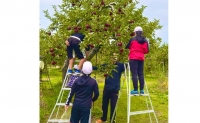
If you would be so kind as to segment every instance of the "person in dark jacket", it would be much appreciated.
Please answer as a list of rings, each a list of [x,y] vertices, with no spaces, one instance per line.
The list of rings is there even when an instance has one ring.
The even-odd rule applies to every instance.
[[[135,95],[139,95],[138,90],[138,79],[139,77],[140,89],[140,93],[141,95],[144,94],[144,61],[144,55],[148,53],[149,51],[149,46],[148,42],[144,36],[142,36],[143,30],[142,28],[138,26],[138,27],[135,28],[134,31],[136,35],[135,37],[131,38],[126,46],[127,49],[129,49],[129,59],[130,69],[132,74],[132,78],[134,90],[131,91],[131,94]]]
[[[88,61],[87,61],[85,62],[84,62],[82,70],[83,74],[83,75],[76,79],[74,83],[68,96],[67,100],[65,104],[65,108],[67,111],[70,102],[71,102],[73,96],[75,93],[75,95],[71,112],[70,122],[73,123],[79,123],[80,120],[80,123],[88,123],[89,121],[90,110],[93,102],[97,100],[99,95],[99,92],[98,85],[95,79],[91,78],[90,75],[92,71],[92,63]],[[93,95],[94,93],[94,97]]]
[[[71,35],[65,42],[67,46],[67,53],[69,60],[69,68],[67,72],[68,74],[72,74],[73,72],[73,70],[72,69],[75,58],[75,53],[76,55],[80,61],[78,66],[76,70],[75,69],[75,74],[81,74],[81,71],[83,63],[86,61],[86,57],[89,52],[90,48],[89,45],[84,49],[80,49],[80,43],[83,42],[85,35],[84,35],[81,33],[75,33]]]
[[[103,113],[101,118],[96,121],[96,123],[106,122],[107,121],[107,117],[109,101],[110,101],[110,122],[112,119],[112,117],[114,117],[113,119],[113,123],[115,122],[116,113],[114,114],[115,107],[118,99],[118,95],[120,88],[120,81],[122,73],[125,70],[124,65],[123,63],[117,62],[116,54],[114,52],[114,60],[113,64],[117,66],[116,67],[114,71],[113,69],[111,75],[113,76],[111,77],[112,76],[107,76],[105,79],[105,83],[103,91],[102,108]]]

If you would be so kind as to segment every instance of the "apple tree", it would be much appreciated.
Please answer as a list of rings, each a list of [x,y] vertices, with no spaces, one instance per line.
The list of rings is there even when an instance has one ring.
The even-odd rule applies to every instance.
[[[113,53],[117,53],[120,62],[128,62],[128,50],[124,48],[128,42],[130,38],[134,36],[134,32],[133,31],[136,26],[141,26],[144,31],[144,35],[148,38],[151,45],[151,50],[156,47],[158,40],[155,36],[155,30],[163,28],[159,24],[159,20],[155,19],[153,21],[149,21],[148,18],[143,16],[143,12],[147,6],[141,6],[139,9],[135,6],[140,2],[129,0],[125,1],[121,0],[63,0],[61,5],[53,6],[55,12],[53,16],[49,16],[48,10],[44,10],[45,16],[52,22],[47,29],[40,29],[40,54],[47,58],[51,64],[54,60],[57,65],[61,65],[65,62],[63,69],[65,69],[65,73],[68,65],[68,60],[66,56],[66,50],[65,41],[69,36],[75,32],[80,32],[86,35],[84,41],[80,44],[82,48],[86,47],[89,43],[92,49],[88,58],[91,60],[93,56],[98,53],[101,61],[96,65],[100,67],[100,64],[105,63],[109,65],[104,69],[104,74],[109,74],[113,67],[111,58]],[[51,56],[54,52],[56,56]],[[57,47],[60,45],[61,49]]]
[[[144,58],[146,58],[145,63],[145,72],[152,75],[157,75],[162,74],[167,75],[168,69],[168,44],[166,43],[161,44],[161,40],[162,39],[158,38],[159,42],[155,43],[157,44],[155,46],[154,44],[153,49],[150,44],[150,50],[149,54]]]

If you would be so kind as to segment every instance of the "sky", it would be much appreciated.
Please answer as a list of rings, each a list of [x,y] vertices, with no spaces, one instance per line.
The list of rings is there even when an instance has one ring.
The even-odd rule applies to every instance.
[[[143,15],[149,18],[150,21],[154,19],[159,19],[160,21],[160,25],[163,26],[162,29],[156,31],[156,36],[162,38],[162,41],[166,43],[168,43],[168,0],[140,0],[140,3],[136,6],[141,7],[139,6],[144,5],[148,7],[144,10]],[[50,26],[50,22],[44,15],[43,10],[48,10],[51,16],[52,15],[54,14],[54,9],[53,11],[52,5],[60,5],[62,4],[62,0],[40,0],[40,28],[47,28],[49,24]]]

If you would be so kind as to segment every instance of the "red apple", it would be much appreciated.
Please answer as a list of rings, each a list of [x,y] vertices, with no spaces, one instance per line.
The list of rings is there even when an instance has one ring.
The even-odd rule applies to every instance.
[[[51,32],[47,32],[48,35],[51,35]]]
[[[106,22],[105,27],[110,27],[111,26],[108,22],[107,24]]]
[[[78,33],[79,30],[78,29],[74,29],[74,32],[77,33]]]
[[[120,33],[116,34],[117,37],[118,35],[118,37],[122,35],[118,34]]]
[[[92,12],[93,15],[96,15],[96,12]]]
[[[134,20],[130,20],[129,23],[134,23]]]
[[[56,47],[59,49],[61,49],[61,46],[59,45]]]
[[[107,77],[108,75],[109,74],[104,74],[104,77]]]
[[[52,53],[51,56],[55,57],[55,53]]]
[[[104,5],[105,4],[104,1],[101,1],[101,5]]]
[[[121,14],[122,11],[120,7],[118,10],[118,12],[120,12]]]
[[[54,52],[54,48],[52,48],[51,47],[50,52]]]
[[[129,35],[132,36],[136,35],[135,34],[135,32],[133,32]]]
[[[68,27],[67,30],[71,30],[71,27]]]
[[[105,31],[109,30],[105,27],[104,30]]]
[[[83,28],[79,27],[78,26],[78,30],[81,30]]]
[[[75,3],[72,3],[72,6],[75,6]]]
[[[121,49],[120,47],[120,53],[124,52],[123,51],[122,47]]]
[[[91,46],[89,47],[94,48],[94,45],[92,44],[89,45]]]
[[[118,46],[122,46],[122,43],[120,42],[117,43]]]
[[[78,29],[77,25],[76,27],[75,25],[74,30]]]
[[[92,27],[88,24],[86,24],[86,28],[88,29]]]
[[[52,61],[51,64],[54,65],[57,63],[54,61]]]

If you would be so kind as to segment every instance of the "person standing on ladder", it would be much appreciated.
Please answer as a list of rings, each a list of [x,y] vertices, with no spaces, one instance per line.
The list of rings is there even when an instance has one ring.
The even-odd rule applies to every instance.
[[[116,113],[114,114],[113,115],[115,108],[118,98],[118,96],[120,88],[120,80],[122,73],[123,72],[125,71],[124,64],[119,62],[117,62],[117,57],[115,53],[113,55],[113,64],[116,65],[115,70],[112,70],[112,78],[111,76],[107,76],[105,79],[105,83],[103,93],[102,105],[102,109],[103,113],[101,118],[96,121],[96,123],[100,123],[108,121],[107,120],[108,107],[109,101],[110,99],[110,109],[111,107],[110,113],[111,111],[110,116],[110,122],[112,119],[112,117],[114,117],[113,119],[113,123],[115,122],[115,119]]]
[[[84,62],[82,70],[83,74],[83,75],[77,78],[72,86],[71,90],[68,96],[67,100],[65,104],[65,109],[67,110],[74,94],[75,94],[74,100],[71,112],[70,122],[73,123],[79,123],[80,120],[80,123],[88,123],[89,119],[90,111],[92,104],[92,103],[98,99],[99,93],[98,85],[95,79],[91,78],[90,75],[92,71],[92,63],[88,61],[87,61],[85,62]],[[94,92],[94,97],[93,95]]]
[[[139,77],[140,89],[140,93],[141,95],[144,94],[144,61],[144,55],[149,53],[149,45],[147,40],[146,39],[142,34],[143,34],[143,30],[140,26],[136,26],[138,27],[135,27],[134,31],[136,35],[136,36],[131,38],[126,46],[127,49],[129,49],[129,54],[128,59],[129,57],[130,70],[132,74],[132,78],[134,90],[133,89],[130,93],[134,95],[138,95],[138,79]]]
[[[89,45],[86,49],[85,47],[86,51],[85,53],[85,50],[80,51],[82,50],[80,48],[80,44],[84,39],[85,35],[84,35],[81,33],[75,33],[71,35],[68,40],[65,41],[65,42],[67,46],[67,53],[69,60],[69,67],[67,73],[68,74],[72,74],[73,72],[72,68],[74,63],[75,57],[75,53],[77,56],[79,60],[80,58],[80,61],[78,67],[75,71],[75,74],[81,74],[81,71],[83,64],[86,60],[86,56],[89,52],[90,48]]]

